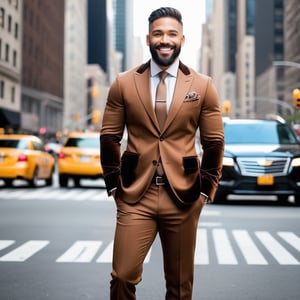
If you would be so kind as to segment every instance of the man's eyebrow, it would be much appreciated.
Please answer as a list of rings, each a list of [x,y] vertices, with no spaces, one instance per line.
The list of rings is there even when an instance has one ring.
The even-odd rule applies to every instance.
[[[159,29],[155,29],[150,32],[152,33],[159,33],[164,31],[166,30]],[[179,31],[175,29],[171,29],[167,30],[167,32],[178,33]]]

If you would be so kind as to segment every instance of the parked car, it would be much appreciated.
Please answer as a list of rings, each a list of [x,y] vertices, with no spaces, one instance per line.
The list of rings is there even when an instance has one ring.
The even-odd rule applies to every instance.
[[[12,186],[13,181],[16,179],[26,180],[30,186],[36,186],[38,180],[42,179],[46,181],[46,185],[52,185],[53,181],[53,176],[55,165],[55,160],[50,154],[46,152],[43,142],[37,137],[32,135],[2,134],[0,137],[0,179],[4,180],[4,181],[7,186]]]
[[[103,171],[100,162],[100,144],[99,133],[92,132],[84,133],[79,132],[75,132],[70,134],[62,147],[58,156],[58,165],[59,183],[62,188],[68,186],[69,179],[73,179],[75,186],[80,186],[80,179],[97,179],[103,177]]]
[[[227,196],[231,194],[238,195],[275,195],[280,202],[286,201],[290,195],[294,195],[295,203],[300,205],[300,144],[293,130],[288,124],[274,120],[255,120],[239,119],[231,120],[229,119],[224,121],[225,142],[225,149],[223,163],[222,175],[215,198],[215,202],[223,202],[227,200]]]

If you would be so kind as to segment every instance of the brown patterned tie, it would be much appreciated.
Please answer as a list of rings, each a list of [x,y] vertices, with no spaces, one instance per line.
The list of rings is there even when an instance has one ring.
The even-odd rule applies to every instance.
[[[167,101],[167,89],[165,81],[165,79],[168,74],[166,71],[162,71],[159,75],[160,77],[160,81],[157,87],[156,93],[155,110],[160,129],[161,130],[162,130],[167,116],[166,99]],[[162,164],[160,158],[158,163],[157,170],[157,175],[162,176],[164,175],[164,172]]]
[[[166,102],[167,98],[167,89],[165,81],[165,79],[168,74],[166,71],[163,71],[159,73],[160,79],[160,81],[157,87],[156,93],[155,110],[160,129],[162,130],[167,116]]]

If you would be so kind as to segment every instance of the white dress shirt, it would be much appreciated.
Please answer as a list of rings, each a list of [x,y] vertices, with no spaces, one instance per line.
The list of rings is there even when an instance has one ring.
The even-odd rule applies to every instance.
[[[165,70],[168,74],[165,80],[165,81],[167,88],[167,96],[166,103],[167,111],[168,113],[173,97],[177,76],[179,64],[179,60],[177,58],[174,63],[167,69]],[[160,80],[159,73],[162,71],[156,63],[151,59],[150,66],[151,91],[153,107],[155,107],[155,103],[156,93],[157,86]]]

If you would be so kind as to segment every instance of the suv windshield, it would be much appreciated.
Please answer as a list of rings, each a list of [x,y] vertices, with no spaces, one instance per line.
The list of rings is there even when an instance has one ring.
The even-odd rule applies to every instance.
[[[99,148],[100,146],[100,142],[98,138],[69,138],[66,143],[65,146],[66,147],[71,147],[88,148]]]
[[[261,122],[253,123],[255,122],[243,123],[226,123],[226,121],[224,125],[225,135],[225,143],[228,144],[281,144],[294,145],[298,143],[295,135],[288,125],[275,122]]]

